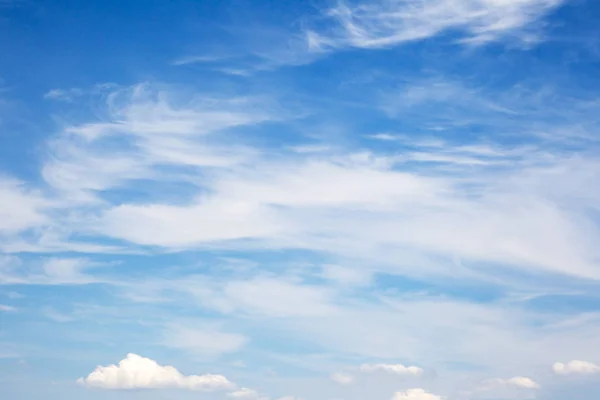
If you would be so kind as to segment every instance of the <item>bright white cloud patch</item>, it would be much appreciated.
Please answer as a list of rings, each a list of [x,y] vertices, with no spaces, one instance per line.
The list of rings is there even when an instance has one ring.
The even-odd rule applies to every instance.
[[[87,386],[105,389],[151,389],[174,388],[203,391],[224,390],[231,388],[235,385],[222,375],[195,375],[185,376],[172,366],[161,366],[156,361],[133,354],[128,354],[126,358],[120,361],[118,365],[99,366],[85,378],[80,378],[78,382]]]
[[[16,309],[15,307],[6,305],[0,304],[0,312],[12,312],[16,311]]]
[[[430,393],[421,388],[414,388],[401,392],[396,392],[391,400],[442,400],[443,397]]]
[[[369,373],[376,372],[383,372],[400,375],[412,375],[417,376],[422,375],[424,371],[420,368],[415,366],[405,366],[401,364],[364,364],[359,368],[363,372]]]
[[[256,390],[255,390],[247,388],[241,388],[233,392],[229,393],[228,392],[228,396],[234,399],[251,400],[266,400],[269,398],[261,396]]]
[[[600,373],[600,366],[590,362],[577,360],[573,360],[565,364],[558,362],[552,365],[553,372],[559,375],[575,375],[579,374],[583,375]]]
[[[549,12],[561,4],[564,0],[382,0],[364,1],[358,0],[338,1],[336,6],[325,13],[338,24],[332,32],[309,31],[308,40],[313,49],[322,49],[330,47],[350,47],[372,48],[385,47],[428,38],[441,34],[459,32],[462,41],[477,43],[485,43],[509,37],[519,39],[527,43],[537,40],[536,23]]]

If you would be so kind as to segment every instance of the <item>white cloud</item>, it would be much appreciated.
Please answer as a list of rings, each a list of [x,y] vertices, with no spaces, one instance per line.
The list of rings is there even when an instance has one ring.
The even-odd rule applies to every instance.
[[[412,142],[413,149],[386,156],[366,151],[296,153],[284,158],[262,154],[258,148],[233,153],[228,162],[204,164],[185,157],[189,142],[213,137],[232,127],[221,121],[203,129],[203,102],[182,104],[161,98],[117,94],[109,123],[83,125],[63,131],[59,139],[75,147],[47,163],[58,162],[65,170],[48,180],[57,190],[96,202],[77,210],[77,218],[60,220],[77,232],[96,234],[175,251],[185,248],[252,249],[307,249],[324,253],[330,261],[356,268],[329,265],[309,276],[321,278],[318,285],[306,282],[303,275],[291,276],[287,258],[285,273],[252,273],[224,278],[188,276],[160,282],[166,295],[187,293],[185,307],[209,309],[233,317],[245,316],[245,323],[288,333],[294,338],[337,352],[376,359],[411,359],[427,365],[452,362],[490,364],[522,358],[524,365],[553,362],[593,343],[574,328],[559,332],[551,327],[562,319],[525,312],[503,303],[479,305],[413,296],[407,301],[378,293],[372,304],[351,292],[371,283],[371,274],[386,273],[442,279],[446,276],[503,280],[493,265],[597,278],[598,228],[585,216],[600,198],[597,182],[600,167],[588,153],[574,158],[559,151],[534,148],[507,149],[490,143],[454,144],[444,140]],[[163,344],[212,356],[237,351],[249,340],[243,335],[214,328],[167,327]],[[194,174],[176,173],[176,181],[190,183],[190,196],[174,192],[172,199],[110,200],[102,192],[120,188],[136,190],[134,180],[145,176],[156,185],[151,194],[160,192],[163,163],[171,167],[194,166]],[[33,275],[40,282],[84,282],[93,280],[84,269],[62,261],[45,265]],[[133,141],[120,155],[111,154],[96,143],[116,136]],[[408,103],[427,103],[430,98],[413,91]],[[559,353],[542,355],[537,340]],[[238,110],[228,102],[218,102],[210,107]],[[164,137],[177,138],[177,146],[162,146]],[[156,156],[166,147],[176,150],[170,157]],[[101,167],[106,161],[116,168],[105,175]],[[116,156],[135,164],[112,162]],[[206,143],[212,155],[215,143]],[[146,127],[145,118],[157,123]],[[583,326],[594,333],[597,326]],[[442,90],[434,96],[446,98]]]
[[[529,389],[538,389],[541,387],[538,383],[527,377],[514,377],[509,379],[504,380],[500,379],[494,381],[496,383],[520,388]]]
[[[186,101],[171,97],[170,92],[154,85],[146,83],[124,88],[107,87],[105,95],[107,99],[106,118],[102,121],[65,127],[49,144],[50,155],[42,170],[43,177],[51,186],[59,190],[72,201],[93,201],[98,193],[104,190],[122,186],[126,182],[146,178],[190,181],[186,174],[164,174],[160,168],[168,165],[192,167],[228,166],[242,161],[250,155],[244,147],[227,144],[219,138],[209,137],[211,133],[222,132],[231,128],[256,124],[271,120],[270,112],[257,105],[265,102],[261,99],[239,98],[219,98],[208,95],[195,97]],[[115,145],[120,150],[114,151]]]
[[[63,323],[70,322],[74,320],[74,317],[57,311],[55,310],[51,307],[43,307],[42,311],[45,317],[56,322]]]
[[[519,376],[507,379],[498,378],[485,380],[478,386],[466,393],[471,393],[476,398],[485,398],[496,399],[500,398],[505,399],[531,399],[536,397],[536,393],[540,386],[537,382],[530,378]]]
[[[258,278],[248,281],[233,281],[226,284],[224,290],[226,297],[234,307],[246,312],[271,317],[325,316],[335,311],[335,307],[331,304],[329,296],[331,295],[328,289],[295,284],[291,282],[269,278]]]
[[[3,205],[0,208],[0,235],[5,234],[12,234],[32,228],[42,226],[48,223],[49,219],[45,213],[51,204],[40,192],[27,189],[24,183],[16,180],[0,176],[0,203]]]
[[[187,376],[183,375],[172,366],[161,366],[156,361],[133,354],[128,354],[126,358],[120,361],[118,365],[99,366],[85,378],[80,378],[78,382],[87,386],[105,389],[151,389],[174,388],[205,391],[222,390],[231,389],[235,385],[221,375],[193,375]]]
[[[407,259],[455,258],[467,263],[490,263],[595,278],[600,276],[594,261],[600,254],[595,242],[600,239],[600,231],[588,221],[586,211],[600,200],[600,193],[593,177],[600,173],[600,164],[584,155],[576,159],[541,148],[504,149],[490,144],[455,145],[438,139],[435,146],[425,143],[411,143],[412,149],[385,156],[366,151],[354,152],[295,153],[284,159],[267,156],[256,147],[227,144],[228,129],[251,126],[276,119],[270,106],[243,98],[212,98],[208,95],[184,96],[162,87],[143,84],[108,92],[107,121],[66,127],[50,145],[52,155],[44,166],[43,176],[68,199],[71,208],[94,201],[96,209],[73,213],[63,230],[103,235],[140,245],[159,246],[175,250],[211,246],[242,248],[301,248],[379,265],[394,263],[395,272],[421,275],[440,272],[422,264],[418,270]],[[447,103],[456,98],[466,98],[465,109],[480,103],[485,109],[504,110],[511,101],[485,101],[484,93],[458,85],[443,83],[432,88],[411,88],[400,102],[400,108],[429,103],[431,97]],[[135,189],[137,180],[151,180],[157,188],[166,182],[179,184],[186,194],[166,199],[159,197],[172,191],[153,190],[142,202],[116,201],[114,205],[103,199],[103,192],[123,188]],[[68,243],[82,251],[103,251],[99,246]],[[515,108],[524,109],[523,97]],[[110,151],[119,142],[119,152]],[[570,107],[561,103],[561,111]]]
[[[554,373],[560,375],[593,374],[600,373],[600,366],[590,362],[577,360],[573,360],[565,364],[558,362],[554,363],[552,367]]]
[[[0,312],[12,312],[16,311],[16,309],[15,307],[6,305],[0,304]]]
[[[88,274],[87,271],[100,265],[99,263],[94,263],[84,258],[63,258],[53,257],[34,262],[30,261],[24,265],[21,260],[16,258],[6,266],[4,271],[0,270],[0,284],[21,284],[44,285],[73,285],[93,283],[106,282],[106,280]]]
[[[405,366],[401,364],[364,364],[359,368],[363,372],[369,373],[376,372],[384,372],[392,374],[403,375],[413,375],[417,376],[422,375],[424,371],[420,368],[415,366]]]
[[[335,382],[342,385],[348,385],[354,382],[354,377],[348,374],[342,373],[335,373],[331,375],[331,379]]]
[[[189,247],[198,246],[203,243],[229,240],[267,238],[276,235],[281,231],[280,224],[262,207],[239,201],[223,201],[207,199],[199,204],[190,206],[152,205],[122,205],[107,211],[104,215],[97,228],[102,233],[140,244],[180,247]],[[180,227],[180,234],[173,234],[170,228],[176,225]]]
[[[254,169],[224,174],[205,184],[209,193],[193,203],[184,205],[152,204],[124,204],[107,210],[94,228],[106,235],[145,245],[156,245],[175,248],[204,246],[210,244],[241,246],[261,245],[271,248],[304,248],[349,257],[379,258],[386,264],[393,256],[389,251],[410,252],[543,270],[592,278],[600,276],[593,261],[600,251],[594,244],[600,237],[598,229],[586,221],[580,204],[573,209],[574,192],[556,186],[567,176],[554,176],[554,185],[546,186],[541,183],[549,178],[553,166],[520,166],[517,172],[510,167],[492,172],[476,169],[456,170],[455,176],[448,176],[446,166],[433,166],[423,173],[415,172],[410,165],[394,165],[394,159],[365,154],[353,154],[343,157],[332,157],[327,162],[308,160],[292,163],[258,163]],[[580,171],[600,171],[600,166],[581,160]],[[564,171],[566,159],[554,160],[557,171]],[[590,182],[587,198],[596,198],[594,184]],[[579,174],[573,164],[568,173]],[[417,272],[426,274],[429,270],[422,266]],[[549,186],[555,193],[547,193]]]
[[[257,391],[252,389],[246,388],[241,388],[233,392],[229,393],[228,392],[228,396],[236,399],[260,400],[268,400],[268,397],[261,396]]]
[[[337,1],[337,5],[326,12],[327,16],[335,22],[336,26],[328,31],[310,31],[308,37],[315,50],[339,47],[379,48],[401,44],[406,42],[425,39],[442,34],[458,32],[462,41],[480,44],[507,38],[515,38],[527,44],[539,39],[537,24],[545,15],[563,3],[562,0],[404,0],[388,1],[384,0],[360,1]]]
[[[532,392],[540,388],[540,385],[531,378],[520,376],[507,379],[498,378],[485,380],[479,386],[474,389],[474,391],[494,398],[500,397],[505,398],[529,398],[533,396]]]
[[[74,98],[84,95],[84,90],[77,88],[72,88],[70,89],[52,89],[45,93],[43,97],[46,99],[69,102],[74,100]]]
[[[208,279],[202,276],[197,276],[184,279],[164,282],[154,282],[153,285],[175,291],[186,293],[192,296],[204,307],[215,310],[225,314],[239,313],[252,316],[265,318],[302,317],[323,317],[335,313],[337,309],[333,302],[333,292],[330,287],[323,286],[305,285],[292,279],[258,276],[245,280],[233,278],[224,280],[214,279]]]
[[[368,286],[372,281],[372,272],[364,268],[355,268],[331,264],[327,264],[322,266],[321,276],[326,279],[336,284],[346,286]]]
[[[403,392],[396,392],[392,398],[392,400],[442,400],[443,397],[427,392],[421,388],[412,388],[414,389],[409,389]]]
[[[528,389],[539,389],[540,385],[536,382],[531,379],[532,378],[522,377],[516,377],[509,379],[508,383],[517,387],[520,387]]]
[[[192,325],[190,326],[173,324],[168,326],[164,333],[164,344],[169,347],[183,349],[199,355],[211,357],[218,356],[222,354],[235,352],[244,346],[248,341],[247,337],[240,334],[221,331],[217,326],[205,326],[199,327]]]

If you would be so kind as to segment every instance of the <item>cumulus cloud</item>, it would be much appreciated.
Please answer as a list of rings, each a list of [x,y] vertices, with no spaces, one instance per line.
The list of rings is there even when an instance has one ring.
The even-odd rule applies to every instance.
[[[246,388],[241,388],[233,392],[228,393],[228,396],[235,399],[252,400],[268,400],[268,397],[261,396],[257,391],[252,389]]]
[[[203,375],[193,375],[187,376],[182,374],[172,366],[161,366],[156,361],[133,354],[128,354],[125,359],[121,360],[118,365],[99,366],[85,378],[79,378],[78,383],[91,387],[106,389],[151,389],[174,388],[204,391],[222,390],[231,389],[235,385],[224,376],[211,374]]]
[[[309,31],[307,40],[312,49],[321,50],[333,47],[379,48],[396,45],[406,42],[425,39],[445,33],[458,33],[462,41],[476,43],[485,43],[499,40],[507,37],[516,38],[526,43],[530,43],[538,39],[535,29],[538,21],[551,11],[563,3],[563,0],[523,0],[517,1],[491,0],[377,0],[373,1],[352,0],[336,2],[336,6],[327,10],[325,14],[335,22],[334,29]]]
[[[393,396],[391,400],[442,400],[443,397],[430,393],[421,388],[415,388],[400,392],[396,392]]]
[[[353,383],[354,379],[354,377],[348,374],[342,373],[335,373],[331,375],[331,379],[335,382],[342,385],[347,385]]]
[[[420,368],[415,366],[405,366],[401,364],[364,364],[359,368],[363,372],[369,373],[376,372],[384,372],[392,374],[403,375],[412,375],[417,376],[422,375],[424,371]]]
[[[565,364],[563,363],[557,362],[553,364],[552,368],[555,374],[560,375],[575,375],[577,374],[584,375],[600,373],[600,366],[587,361],[573,360]]]
[[[501,391],[505,389],[532,390],[540,389],[540,385],[531,378],[518,376],[513,378],[505,379],[499,378],[491,379],[484,381],[477,389],[477,391]]]

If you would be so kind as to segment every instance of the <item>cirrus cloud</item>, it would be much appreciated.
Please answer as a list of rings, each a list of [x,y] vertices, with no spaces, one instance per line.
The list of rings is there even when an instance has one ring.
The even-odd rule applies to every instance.
[[[397,0],[354,1],[340,1],[324,13],[334,22],[334,27],[327,30],[308,31],[308,44],[314,49],[321,50],[340,47],[377,48],[389,47],[407,42],[425,39],[447,33],[457,33],[461,41],[479,44],[497,41],[510,36],[526,43],[534,42],[540,38],[535,29],[539,21],[548,13],[562,4],[563,0],[525,0],[515,1],[493,0]]]

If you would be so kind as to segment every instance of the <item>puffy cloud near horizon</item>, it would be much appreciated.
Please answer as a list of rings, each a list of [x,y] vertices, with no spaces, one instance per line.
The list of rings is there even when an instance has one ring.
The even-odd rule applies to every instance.
[[[478,393],[488,393],[492,396],[521,397],[524,393],[528,398],[532,392],[541,388],[540,384],[528,377],[517,376],[507,379],[499,378],[489,379],[482,382],[479,386],[475,388],[473,392]]]
[[[571,361],[566,363],[557,362],[553,364],[552,368],[554,373],[558,375],[584,375],[595,374],[600,373],[600,366],[590,362],[586,361],[576,360]]]
[[[268,400],[268,397],[261,396],[259,392],[255,390],[247,388],[241,388],[233,392],[228,393],[227,395],[232,398],[234,399],[251,400]]]
[[[405,366],[401,364],[364,364],[360,366],[360,371],[367,373],[378,372],[384,372],[392,374],[403,375],[412,375],[417,376],[422,375],[424,371],[422,368],[414,366]]]
[[[440,396],[430,393],[421,388],[413,388],[402,392],[396,392],[393,396],[391,400],[443,400],[444,398]]]
[[[77,382],[86,386],[103,389],[162,389],[171,388],[204,391],[227,390],[236,386],[222,375],[207,374],[203,375],[184,375],[172,366],[161,366],[156,361],[130,353],[117,365],[99,366],[85,378],[79,378]]]

